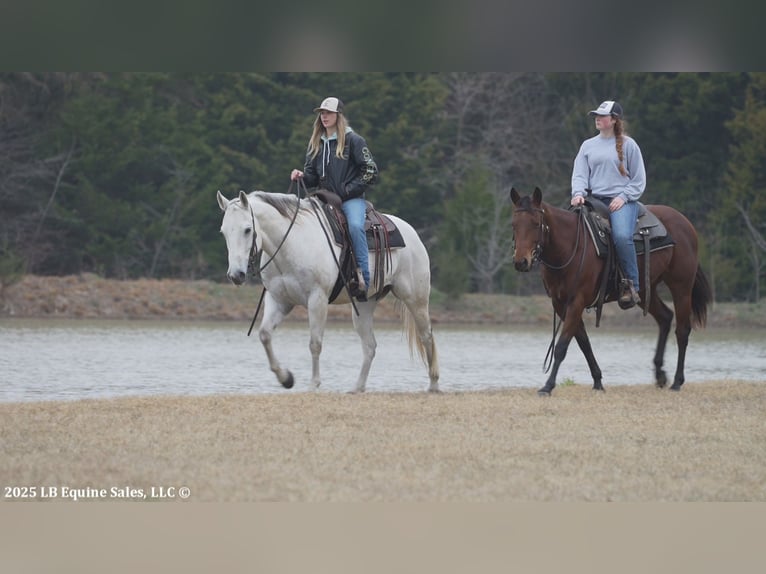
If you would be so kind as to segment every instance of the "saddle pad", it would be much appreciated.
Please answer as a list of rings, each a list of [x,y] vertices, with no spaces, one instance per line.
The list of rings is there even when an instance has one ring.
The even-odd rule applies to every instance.
[[[670,235],[665,235],[667,236],[654,238],[650,239],[649,251],[652,252],[675,245],[675,242]],[[645,249],[643,241],[633,239],[636,252],[639,255],[644,253]]]

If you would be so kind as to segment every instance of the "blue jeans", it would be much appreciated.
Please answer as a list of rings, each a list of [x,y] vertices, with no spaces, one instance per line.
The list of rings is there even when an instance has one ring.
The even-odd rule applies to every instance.
[[[632,281],[637,292],[639,289],[639,279],[636,254],[633,239],[633,234],[638,214],[638,204],[635,202],[627,202],[620,209],[614,212],[610,212],[610,221],[613,241],[615,248],[618,261],[627,278]],[[604,202],[608,205],[610,200]]]
[[[366,236],[364,229],[366,205],[365,199],[360,197],[348,200],[342,203],[342,208],[346,217],[354,255],[358,266],[362,271],[366,286],[369,288],[370,284],[370,280],[368,254],[368,246]]]

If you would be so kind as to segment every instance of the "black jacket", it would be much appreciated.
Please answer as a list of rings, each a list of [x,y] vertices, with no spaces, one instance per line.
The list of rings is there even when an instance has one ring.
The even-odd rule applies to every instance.
[[[338,143],[337,136],[333,136],[329,139],[323,138],[323,147],[313,159],[307,153],[304,169],[304,182],[308,188],[316,187],[329,190],[337,194],[343,201],[363,196],[368,187],[376,182],[378,178],[378,169],[363,137],[350,130],[345,133],[345,145],[342,160],[335,155]]]

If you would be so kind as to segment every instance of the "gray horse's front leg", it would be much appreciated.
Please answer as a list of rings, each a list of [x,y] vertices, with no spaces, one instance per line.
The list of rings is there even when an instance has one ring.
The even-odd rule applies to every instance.
[[[282,368],[273,351],[272,344],[272,333],[276,327],[280,324],[293,307],[290,305],[281,305],[275,301],[267,290],[264,302],[264,315],[259,330],[259,337],[266,353],[270,368],[275,374],[279,382],[286,388],[292,388],[294,384],[294,377],[290,371]]]
[[[309,346],[312,358],[312,385],[314,389],[318,389],[321,384],[320,367],[320,356],[322,351],[323,341],[323,336],[327,320],[328,310],[327,294],[323,292],[317,292],[311,296],[308,302],[308,315],[310,334],[310,341]]]

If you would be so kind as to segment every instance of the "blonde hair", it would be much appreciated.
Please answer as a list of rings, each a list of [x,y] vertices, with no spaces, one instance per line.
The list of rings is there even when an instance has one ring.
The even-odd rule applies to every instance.
[[[325,129],[321,122],[321,112],[316,115],[313,125],[313,131],[309,141],[308,149],[308,153],[311,159],[315,158],[318,153],[322,145],[321,136],[325,134]],[[336,130],[338,141],[336,152],[336,156],[340,159],[344,159],[344,155],[346,130],[348,124],[344,114],[338,112],[337,117]]]
[[[626,126],[623,120],[619,118],[615,118],[614,130],[616,150],[620,164],[619,165],[619,170],[620,174],[627,177],[628,175],[624,165],[623,143],[624,143],[623,135],[627,135],[626,130]]]

